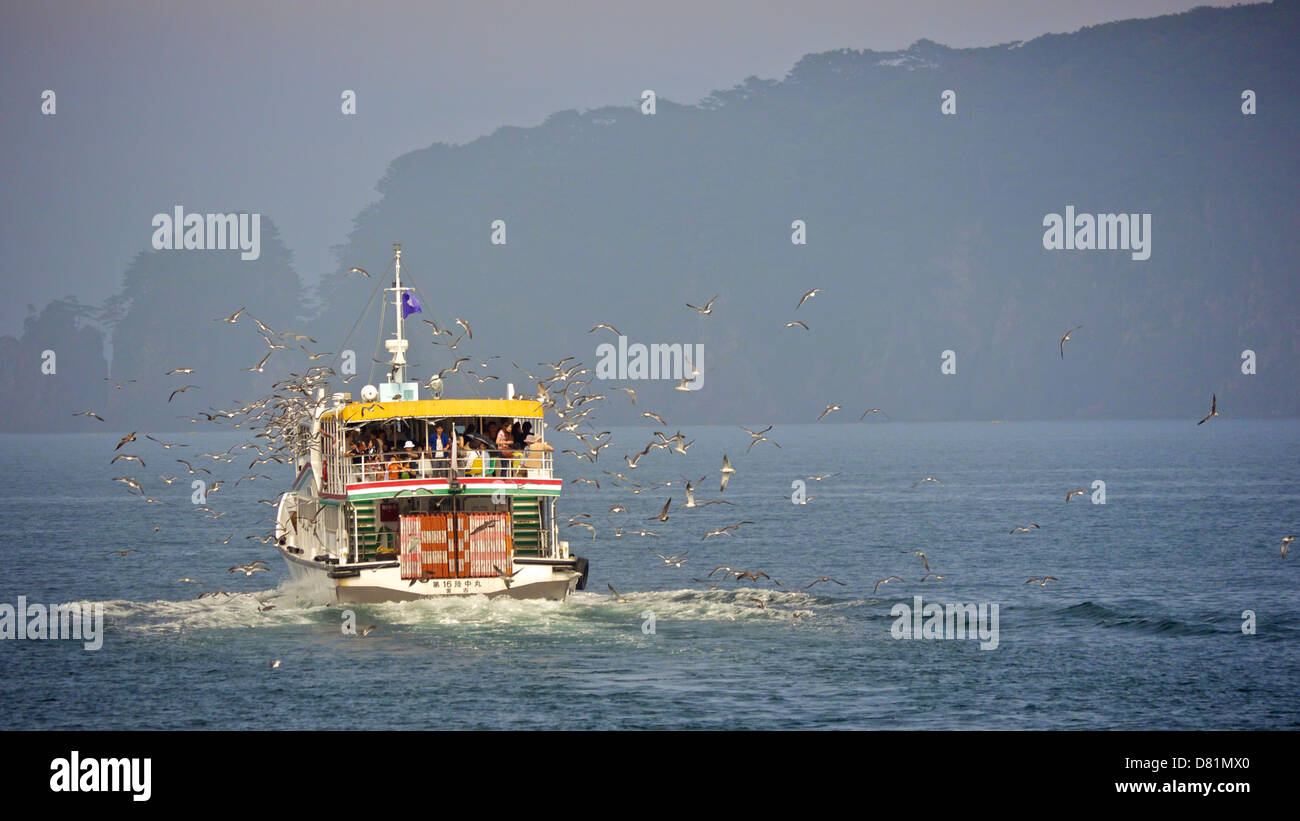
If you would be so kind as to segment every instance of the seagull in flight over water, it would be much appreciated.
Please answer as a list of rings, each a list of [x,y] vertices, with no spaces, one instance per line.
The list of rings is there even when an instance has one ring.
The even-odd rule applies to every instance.
[[[1212,394],[1212,405],[1211,412],[1196,424],[1200,425],[1211,418],[1219,416],[1217,409],[1217,394]]]

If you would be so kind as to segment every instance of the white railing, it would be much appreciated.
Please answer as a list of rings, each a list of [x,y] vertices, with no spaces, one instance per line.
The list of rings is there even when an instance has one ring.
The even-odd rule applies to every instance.
[[[450,456],[438,458],[426,453],[410,453],[404,450],[370,455],[354,455],[346,458],[347,484],[408,479],[445,480],[453,477],[553,478],[553,453],[548,451],[477,451],[458,454],[456,469]]]

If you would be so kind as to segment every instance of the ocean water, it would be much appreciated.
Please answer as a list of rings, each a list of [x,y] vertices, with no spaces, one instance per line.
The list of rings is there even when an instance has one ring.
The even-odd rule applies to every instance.
[[[1300,546],[1282,559],[1281,537],[1300,532],[1300,421],[1216,420],[1199,427],[1192,421],[913,424],[873,419],[868,423],[779,426],[748,453],[749,436],[734,426],[684,430],[695,442],[686,456],[655,450],[632,471],[620,458],[650,441],[650,429],[619,429],[596,465],[557,459],[563,477],[598,477],[602,488],[567,483],[559,507],[562,537],[592,562],[589,588],[563,603],[470,599],[350,607],[359,626],[377,626],[366,638],[343,634],[343,608],[306,599],[272,549],[245,537],[267,532],[271,507],[257,503],[288,487],[289,470],[273,464],[256,468],[270,477],[232,487],[251,455],[228,465],[192,453],[226,449],[242,440],[229,432],[183,437],[192,447],[166,451],[145,440],[123,447],[149,463],[108,465],[118,435],[0,436],[0,602],[97,602],[106,608],[103,647],[89,652],[73,641],[0,640],[5,729],[608,729],[631,728],[704,729],[1294,729],[1300,726]],[[925,603],[998,606],[998,647],[982,651],[978,639],[895,639],[891,609],[919,594]],[[180,455],[228,480],[208,502],[220,519],[196,513]],[[718,565],[765,572],[772,580],[700,583]],[[680,480],[703,477],[698,498],[733,502],[686,510]],[[160,504],[147,504],[110,478],[134,475]],[[249,578],[226,569],[261,557],[272,569]],[[717,493],[723,452],[738,469],[725,494]],[[683,567],[666,567],[651,551],[688,554]],[[603,471],[618,471],[646,487],[638,494]],[[726,537],[702,538],[708,530],[751,520]],[[562,524],[587,512],[598,533]],[[807,484],[808,504],[790,502],[796,479]],[[660,536],[613,535],[615,527],[655,530]],[[1095,480],[1105,482],[1105,504],[1090,501]],[[647,521],[672,496],[668,522]],[[1254,634],[1243,633],[1243,611],[1254,612]],[[918,549],[941,579],[926,579]],[[1042,525],[1028,534],[1007,532],[1030,521]],[[823,575],[843,581],[799,589]],[[1046,575],[1059,578],[1045,587],[1025,580]],[[232,595],[197,599],[207,589]],[[182,477],[166,487],[159,474]]]

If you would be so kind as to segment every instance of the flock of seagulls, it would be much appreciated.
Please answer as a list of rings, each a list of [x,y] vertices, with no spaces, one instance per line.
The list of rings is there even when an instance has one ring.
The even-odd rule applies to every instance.
[[[191,476],[212,471],[193,463],[206,458],[229,464],[240,458],[251,458],[247,469],[273,462],[285,465],[308,446],[296,424],[314,406],[314,393],[338,376],[331,367],[309,364],[332,354],[314,351],[300,344],[309,365],[274,383],[269,394],[233,408],[212,408],[198,414],[209,424],[251,431],[251,439],[220,453],[194,453],[190,459],[175,459]],[[537,363],[544,371],[538,376],[513,363],[537,388],[537,400],[560,420],[553,430],[573,436],[576,447],[558,451],[595,466],[602,452],[614,445],[609,431],[597,431],[592,413],[609,398],[593,389],[594,372],[571,356],[552,362]],[[643,447],[621,455],[629,474],[637,470],[642,460],[656,451],[684,455],[694,442],[678,431],[668,436],[669,422],[661,413],[639,408],[640,417],[662,426]],[[657,513],[646,520],[676,526],[689,523],[698,510],[714,505],[736,506],[727,499],[698,500],[696,495],[704,477],[694,481],[680,480],[686,500],[670,515],[675,497],[670,493]],[[278,351],[296,353],[290,344],[316,341],[303,334],[277,332],[260,319],[246,317],[269,347],[259,361],[242,371],[265,375]],[[722,582],[769,582],[780,589],[794,591],[764,571],[719,565],[704,578],[693,580],[716,587]],[[465,355],[438,372],[429,384],[458,373],[480,385],[499,377],[482,373],[496,356],[488,357],[476,366],[461,367],[475,360]],[[455,351],[463,339],[474,339],[470,322],[457,316],[453,324],[463,331],[458,335],[428,319],[434,343]],[[636,496],[672,486],[672,481],[641,485],[622,473],[604,470],[608,489],[615,489]],[[140,445],[136,429],[118,439],[110,462],[135,462],[144,470],[146,460],[138,453],[121,452],[126,445]],[[135,476],[113,477],[146,504],[167,504],[149,496],[145,483]],[[754,521],[742,520],[733,524],[705,528],[700,540],[725,537],[732,538]],[[678,570],[693,558],[686,550],[672,555],[649,549],[662,567]],[[722,453],[718,493],[725,493],[739,472],[726,453]],[[758,430],[740,426],[750,438],[745,454],[762,442],[782,448],[770,435],[773,425]],[[229,573],[243,573],[246,578],[270,569],[262,560],[231,566]],[[615,539],[630,535],[646,538],[662,537],[658,531],[613,527]],[[702,305],[684,303],[704,319],[715,315],[718,293]],[[571,518],[567,526],[589,529],[594,543],[599,531],[585,513]],[[942,580],[946,577],[933,572],[925,552],[913,551],[925,571],[920,581]],[[147,433],[144,438],[163,451],[191,446],[185,442],[165,442]],[[230,315],[211,320],[224,325],[241,325],[247,309],[242,307]],[[796,590],[804,592],[820,584],[848,585],[825,574]],[[165,371],[165,377],[195,376],[196,368],[181,365]],[[186,391],[202,391],[201,385],[186,383],[169,392],[167,404]],[[606,390],[624,393],[632,406],[638,405],[636,389],[617,385]],[[206,505],[194,505],[193,512],[214,519],[224,514]],[[1064,359],[1064,346],[1083,325],[1075,325],[1059,339],[1059,356]],[[795,310],[825,291],[814,287],[800,295]],[[885,584],[906,581],[895,573],[874,582],[873,595]],[[584,483],[601,490],[601,480],[592,476],[569,479],[571,484]],[[1060,581],[1056,576],[1044,575],[1026,580],[1045,589],[1048,583]],[[1037,522],[1011,528],[1010,534],[1029,533],[1042,527]],[[828,403],[816,421],[843,410],[843,404]],[[623,336],[611,323],[600,322],[587,332],[606,331]],[[1198,422],[1198,426],[1219,415],[1216,395],[1212,395],[1211,412]],[[881,407],[870,407],[861,412],[859,422],[876,413],[890,417]],[[611,517],[630,513],[628,505],[616,504],[609,507]],[[516,573],[495,567],[508,589]],[[269,478],[262,474],[253,473],[240,477],[235,484]],[[267,545],[273,538],[273,533],[244,537]],[[100,414],[90,409],[72,415],[107,421]],[[943,484],[937,477],[925,476],[913,485]],[[808,323],[798,320],[785,323],[785,327],[809,330]],[[1282,540],[1281,552],[1284,559],[1294,535]],[[178,477],[158,475],[158,481],[170,486]],[[1066,502],[1088,491],[1079,489],[1067,492]],[[615,602],[628,600],[608,584]],[[354,267],[347,272],[370,278],[368,271]],[[210,482],[209,495],[218,492],[221,482]],[[819,482],[835,474],[822,474],[806,478]],[[122,557],[139,551],[129,549],[112,552]],[[119,390],[137,380],[126,380],[113,385]],[[274,508],[279,498],[258,500]],[[199,598],[230,593],[204,591]],[[199,583],[187,576],[177,583]],[[315,524],[293,521],[294,528]],[[199,417],[188,417],[192,425],[200,422]],[[678,389],[689,390],[684,379]],[[232,537],[228,535],[220,544],[228,544]],[[367,636],[373,625],[361,633]]]

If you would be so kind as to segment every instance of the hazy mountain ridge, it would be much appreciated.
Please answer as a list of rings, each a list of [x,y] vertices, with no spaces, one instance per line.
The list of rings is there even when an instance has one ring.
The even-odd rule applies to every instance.
[[[404,243],[406,270],[427,297],[423,318],[470,320],[475,335],[455,352],[431,345],[428,325],[413,323],[411,360],[421,379],[461,355],[503,354],[489,371],[523,390],[536,389],[509,361],[537,373],[536,362],[572,355],[592,366],[608,332],[586,333],[597,322],[611,322],[634,342],[703,343],[705,388],[689,395],[673,392],[669,382],[636,384],[641,405],[607,412],[608,424],[631,421],[642,408],[659,411],[675,426],[689,422],[812,421],[828,403],[887,408],[896,419],[941,419],[1182,416],[1203,414],[1214,391],[1226,416],[1300,414],[1290,366],[1297,356],[1297,126],[1299,3],[1221,8],[1089,27],[1078,32],[977,49],[951,49],[923,39],[901,52],[840,50],[805,56],[780,81],[752,78],[688,106],[659,97],[654,117],[633,106],[558,112],[537,128],[503,128],[464,146],[436,144],[395,159],[339,252],[339,270],[324,277],[314,303],[297,293],[265,314],[321,309],[309,323],[321,350],[337,350],[377,282],[343,272],[355,265],[382,272],[395,241]],[[1085,213],[1152,213],[1152,258],[1135,262],[1126,251],[1044,251],[1042,220],[1070,205]],[[241,277],[205,310],[213,317],[264,299],[283,300],[297,275],[274,286]],[[121,337],[131,350],[151,351],[142,304]],[[377,334],[372,321],[351,339],[364,378]],[[155,367],[156,354],[114,356],[114,375]],[[1259,354],[1259,374],[1242,376],[1239,353],[1249,347]],[[1248,87],[1258,93],[1258,114],[1242,115],[1240,93]],[[701,304],[720,293],[713,316],[700,317],[683,303]],[[808,245],[789,242],[794,219],[807,221]],[[940,375],[940,353],[957,352],[957,374]],[[940,114],[940,93],[956,91],[956,116]],[[490,244],[490,225],[505,219],[508,244]],[[1057,348],[1061,333],[1083,323],[1061,360]],[[813,286],[826,289],[796,312],[798,296]],[[449,382],[449,392],[471,390],[475,384]],[[813,330],[782,327],[799,318]]]

